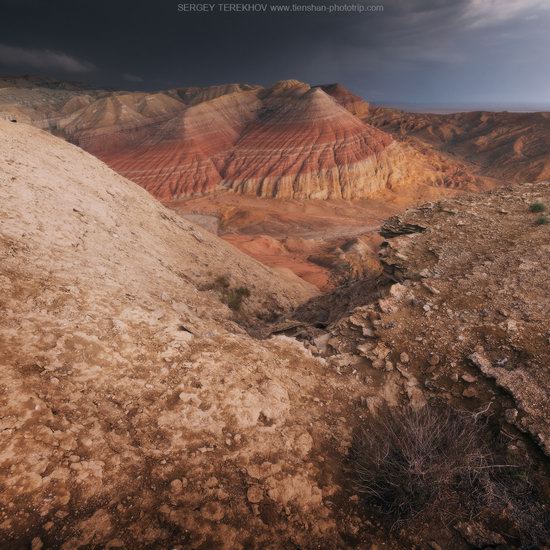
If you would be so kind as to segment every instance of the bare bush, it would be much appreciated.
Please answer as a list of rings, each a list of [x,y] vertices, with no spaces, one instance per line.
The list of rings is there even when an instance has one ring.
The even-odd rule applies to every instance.
[[[533,213],[541,213],[545,211],[546,207],[544,203],[540,201],[536,201],[529,206],[529,211]]]
[[[383,511],[399,519],[406,518],[419,512],[426,506],[444,499],[448,501],[456,498],[457,489],[475,494],[491,463],[491,454],[480,436],[480,428],[472,416],[449,409],[436,409],[424,406],[421,410],[387,411],[358,433],[353,450],[353,461],[357,490]]]
[[[440,520],[447,525],[475,519],[490,525],[498,524],[509,545],[524,548],[537,548],[550,538],[550,518],[544,501],[526,469],[506,461],[506,453],[491,436],[485,424],[479,421],[479,416],[449,408],[436,408],[427,406],[419,410],[386,410],[356,434],[352,451],[353,479],[356,490],[364,496],[366,502],[391,517],[394,522],[407,521],[422,513],[425,519]]]

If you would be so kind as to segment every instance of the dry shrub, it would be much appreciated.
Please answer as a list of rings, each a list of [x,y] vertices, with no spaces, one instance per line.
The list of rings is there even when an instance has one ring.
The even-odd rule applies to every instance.
[[[550,540],[550,514],[548,508],[543,504],[538,487],[523,468],[509,468],[491,472],[489,482],[485,485],[481,510],[486,512],[493,512],[494,520],[500,520],[502,529],[508,534],[508,540],[514,542],[524,550],[543,548]]]
[[[546,210],[546,206],[540,201],[536,201],[529,206],[529,211],[533,213],[541,213],[545,211]]]
[[[241,308],[242,303],[245,298],[249,297],[251,293],[249,289],[245,287],[238,287],[236,288],[230,288],[224,293],[222,298],[224,302],[231,309],[238,312]]]
[[[419,410],[401,410],[387,409],[365,427],[357,432],[351,452],[354,488],[364,496],[365,501],[390,517],[394,524],[410,520],[421,513],[426,520],[440,520],[447,525],[474,518],[486,521],[488,525],[497,523],[511,544],[532,549],[550,537],[550,524],[546,509],[527,471],[517,465],[507,463],[503,452],[496,444],[485,424],[478,420],[479,416],[446,407],[439,408],[427,406]]]
[[[427,505],[445,498],[452,498],[458,487],[474,492],[490,463],[490,454],[480,436],[480,430],[473,417],[450,409],[436,409],[428,406],[418,410],[407,409],[403,411],[388,410],[380,414],[374,422],[359,432],[354,445],[353,460],[357,490],[382,510],[398,519],[406,518],[419,512]]]
[[[213,290],[219,293],[221,301],[227,305],[231,309],[238,312],[241,308],[243,301],[251,295],[251,291],[246,287],[239,286],[241,287],[232,288],[228,275],[220,275],[213,282],[203,285],[198,289],[204,291],[209,290]]]

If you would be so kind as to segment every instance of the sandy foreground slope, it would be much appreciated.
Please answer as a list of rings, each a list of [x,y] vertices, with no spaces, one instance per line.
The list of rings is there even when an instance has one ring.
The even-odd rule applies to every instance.
[[[306,546],[339,541],[329,498],[340,490],[335,479],[350,431],[345,410],[360,383],[342,379],[294,340],[281,336],[262,341],[254,340],[231,319],[233,314],[214,290],[199,290],[219,275],[228,274],[232,285],[245,285],[251,292],[244,305],[242,315],[270,315],[289,308],[313,294],[301,280],[283,281],[277,274],[163,207],[139,187],[111,171],[106,165],[74,146],[30,126],[0,122],[0,540],[11,546],[79,548],[88,545],[137,548],[147,546],[232,548],[296,543]]]

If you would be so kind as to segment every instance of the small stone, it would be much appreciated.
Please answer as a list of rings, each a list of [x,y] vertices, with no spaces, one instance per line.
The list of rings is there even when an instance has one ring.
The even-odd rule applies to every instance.
[[[508,320],[506,323],[506,327],[509,332],[515,332],[518,330],[518,326],[517,321],[516,321],[512,319],[508,319]]]
[[[107,542],[105,546],[106,550],[114,548],[123,548],[125,545],[124,541],[118,538],[114,538]]]
[[[477,397],[477,392],[475,388],[474,387],[470,387],[466,389],[465,389],[462,394],[464,397],[469,398]]]
[[[201,515],[205,518],[211,521],[220,521],[224,518],[225,514],[223,507],[220,503],[216,501],[212,501],[205,504],[201,507]]]
[[[477,351],[469,356],[469,360],[485,374],[487,374],[492,368],[491,362],[489,360],[483,353],[482,349],[481,351]]]
[[[481,523],[473,521],[469,522],[458,523],[455,528],[464,538],[467,542],[475,548],[483,548],[499,546],[501,545],[506,546],[506,541],[501,535],[490,530]]]
[[[392,362],[390,361],[386,361],[385,364],[385,370],[388,371],[393,371],[394,367]]]
[[[256,504],[262,501],[264,496],[263,490],[260,486],[256,485],[253,485],[247,489],[247,498],[250,503]]]
[[[366,343],[360,345],[356,348],[359,354],[365,357],[369,356],[372,350],[372,344]],[[338,366],[342,366],[344,365],[340,365]]]
[[[370,321],[374,321],[379,319],[380,317],[380,316],[376,311],[370,310],[369,310],[367,314],[367,318],[368,317]]]
[[[217,478],[215,477],[210,477],[205,483],[205,487],[209,488],[213,488],[217,486],[218,484],[219,483]]]
[[[181,480],[179,479],[174,479],[170,484],[170,489],[172,493],[177,494],[181,493],[181,492],[183,488],[183,484]]]
[[[331,338],[331,334],[330,333],[326,333],[321,335],[314,338],[314,343],[317,348],[319,352],[324,353],[327,351],[328,343]]]
[[[473,383],[477,381],[477,377],[469,374],[462,375],[462,380],[468,383]]]
[[[38,537],[36,537],[32,539],[31,546],[31,550],[40,550],[43,548],[43,544],[42,540]]]
[[[436,289],[425,282],[424,283],[423,281],[422,286],[428,290],[431,294],[436,295],[440,294],[440,290]]]
[[[405,364],[409,363],[410,359],[409,355],[405,352],[402,352],[400,355],[400,362],[404,364]]]
[[[506,421],[510,424],[514,424],[517,418],[518,414],[518,410],[514,408],[510,408],[505,410],[505,417]]]
[[[395,305],[392,299],[388,298],[386,299],[379,299],[378,303],[380,310],[384,313],[392,313],[395,309]]]
[[[432,354],[429,359],[429,361],[430,365],[435,366],[439,364],[440,362],[440,357],[436,354]]]
[[[389,295],[399,300],[403,298],[407,292],[407,289],[403,284],[397,283],[391,286],[389,290]]]

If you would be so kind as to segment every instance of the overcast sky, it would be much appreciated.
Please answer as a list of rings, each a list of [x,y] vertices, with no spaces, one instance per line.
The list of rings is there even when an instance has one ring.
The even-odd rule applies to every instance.
[[[48,75],[100,85],[149,90],[180,86],[241,82],[268,84],[281,79],[294,78],[313,83],[340,82],[371,101],[393,104],[425,105],[530,106],[550,105],[550,0],[364,0],[357,3],[383,5],[383,12],[359,13],[262,13],[180,13],[177,6],[186,0],[90,0],[0,0],[0,73]],[[318,0],[318,4],[351,5],[355,0]],[[311,4],[309,0],[288,0],[289,4]],[[267,4],[285,4],[284,0],[276,0]]]

